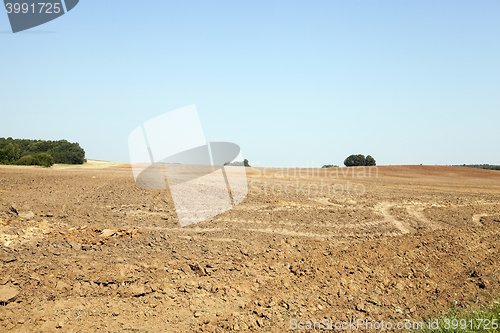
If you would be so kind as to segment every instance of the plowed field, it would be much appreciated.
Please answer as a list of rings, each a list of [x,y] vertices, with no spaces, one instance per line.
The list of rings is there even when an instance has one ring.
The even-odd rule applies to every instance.
[[[102,168],[55,167],[51,168],[0,166],[0,331],[17,332],[123,332],[218,332],[235,331],[290,332],[291,321],[319,321],[325,318],[340,322],[355,319],[398,322],[407,319],[417,320],[454,306],[459,308],[486,304],[499,296],[500,287],[500,172],[459,167],[433,166],[385,166],[368,169],[348,168],[326,169],[277,169],[247,168],[249,195],[240,205],[207,221],[181,228],[168,190],[147,190],[136,187],[130,166],[125,164]]]

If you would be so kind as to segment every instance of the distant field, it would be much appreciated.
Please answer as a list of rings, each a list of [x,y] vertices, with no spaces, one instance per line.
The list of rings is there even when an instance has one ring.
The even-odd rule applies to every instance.
[[[105,168],[117,166],[124,164],[129,164],[126,162],[119,162],[103,161],[97,160],[87,159],[87,162],[83,164],[79,165],[69,164],[55,164],[52,168],[58,169],[73,168]]]

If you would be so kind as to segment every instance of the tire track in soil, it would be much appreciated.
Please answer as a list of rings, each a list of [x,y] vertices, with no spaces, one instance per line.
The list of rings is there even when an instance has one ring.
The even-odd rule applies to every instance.
[[[422,207],[418,208],[414,206],[406,206],[407,212],[420,223],[425,227],[433,231],[433,230],[437,230],[445,228],[446,227],[441,224],[439,224],[435,222],[433,223],[424,215],[423,210],[426,208]]]
[[[410,232],[410,228],[411,228],[409,225],[398,220],[388,212],[393,205],[390,204],[386,202],[379,202],[374,208],[374,210],[382,215],[384,219],[384,221],[391,223],[402,233],[400,234],[406,234]]]
[[[486,214],[482,213],[484,214],[474,214],[472,217],[472,222],[477,225],[482,225],[482,223],[480,221],[481,217],[485,217],[490,215]]]

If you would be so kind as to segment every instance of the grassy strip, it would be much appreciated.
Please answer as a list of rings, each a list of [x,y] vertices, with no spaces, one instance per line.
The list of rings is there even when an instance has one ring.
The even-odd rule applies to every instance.
[[[500,300],[494,302],[490,306],[481,308],[459,309],[455,307],[448,310],[447,314],[439,317],[433,317],[429,319],[421,332],[425,333],[430,332],[437,333],[444,332],[449,333],[458,332],[462,333],[467,332],[485,332],[489,333],[494,332],[500,332]]]

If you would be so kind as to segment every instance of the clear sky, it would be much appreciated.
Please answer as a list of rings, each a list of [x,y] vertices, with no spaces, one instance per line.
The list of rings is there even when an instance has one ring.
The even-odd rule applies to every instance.
[[[71,12],[55,20],[25,32],[12,34],[6,12],[0,14],[0,137],[77,141],[85,149],[87,158],[129,162],[127,139],[132,130],[149,119],[172,110],[195,103],[208,141],[227,141],[239,144],[245,157],[255,166],[320,166],[324,164],[341,164],[349,154],[371,154],[379,165],[412,164],[448,164],[479,163],[500,164],[500,1],[247,1],[112,1],[82,0]]]

